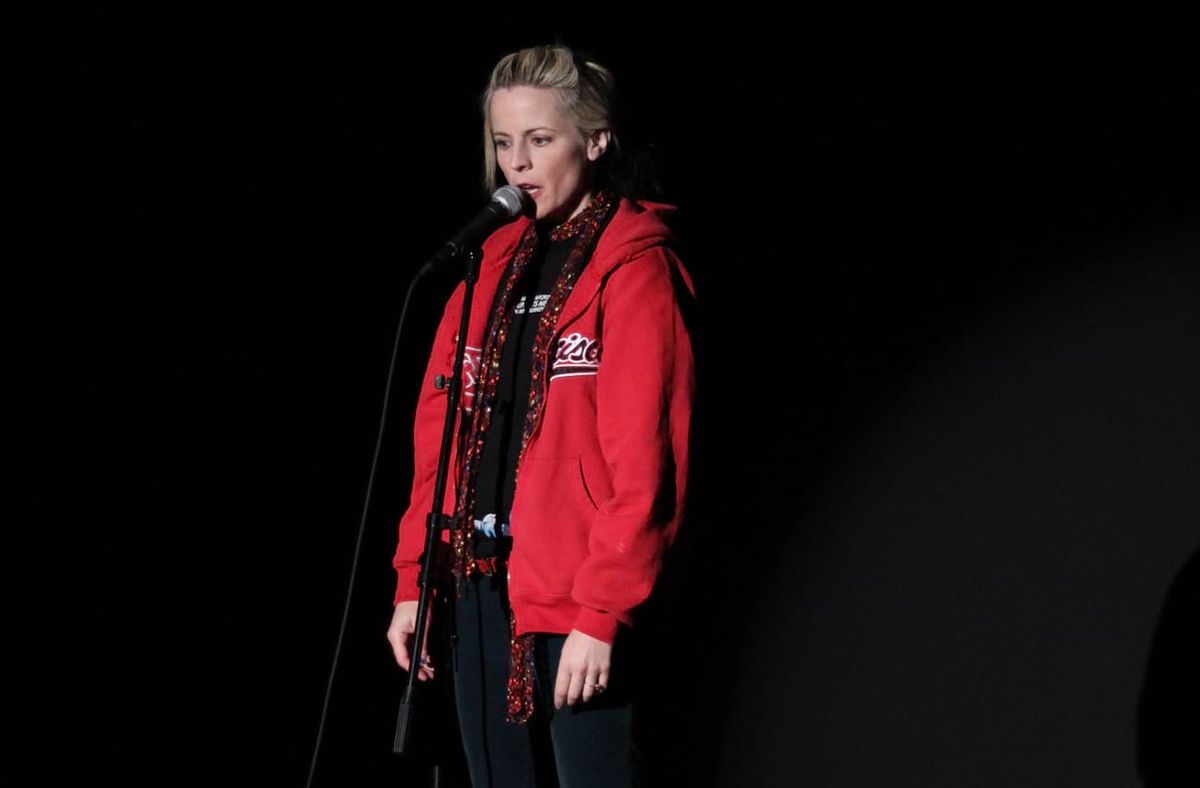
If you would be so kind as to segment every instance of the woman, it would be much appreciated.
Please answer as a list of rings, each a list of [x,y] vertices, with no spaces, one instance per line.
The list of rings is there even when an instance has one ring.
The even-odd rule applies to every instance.
[[[474,785],[535,785],[551,771],[570,785],[629,785],[634,776],[631,704],[637,692],[633,610],[647,598],[680,522],[687,480],[689,427],[694,386],[693,356],[679,298],[690,299],[692,283],[676,254],[666,220],[675,207],[637,198],[613,128],[614,84],[610,71],[562,46],[543,46],[508,54],[495,65],[483,99],[486,191],[495,190],[497,166],[507,182],[527,190],[537,213],[506,225],[487,238],[473,304],[454,457],[454,483],[444,502],[445,511],[460,513],[438,559],[455,577],[453,665],[459,722]],[[400,519],[394,616],[388,634],[399,666],[410,669],[425,515],[430,511],[446,393],[433,379],[451,371],[463,296],[461,284],[445,307],[419,397],[414,428],[414,477],[409,508]],[[423,646],[419,678],[426,681],[436,673]]]

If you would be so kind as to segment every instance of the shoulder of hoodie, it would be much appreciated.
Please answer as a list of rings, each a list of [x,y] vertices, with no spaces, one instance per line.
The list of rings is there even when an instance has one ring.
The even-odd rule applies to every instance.
[[[657,247],[672,247],[676,238],[668,222],[679,208],[672,204],[647,200],[633,200],[622,197],[615,213],[601,235],[585,273],[602,279],[616,267],[635,259],[647,250]],[[527,216],[496,229],[483,243],[484,256],[496,267],[506,264],[531,220]]]

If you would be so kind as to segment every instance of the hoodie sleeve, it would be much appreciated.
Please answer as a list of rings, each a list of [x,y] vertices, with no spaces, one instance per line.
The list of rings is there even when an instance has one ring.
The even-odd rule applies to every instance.
[[[392,562],[397,574],[397,584],[393,603],[418,599],[420,590],[417,582],[420,570],[420,560],[426,536],[425,520],[432,507],[433,491],[449,389],[438,389],[434,383],[435,376],[441,374],[449,378],[452,373],[457,329],[460,319],[464,286],[460,284],[448,301],[437,329],[417,399],[413,428],[414,457],[412,487],[408,507],[399,520],[397,545]],[[438,566],[445,566],[449,560],[448,546],[443,539],[437,561]],[[453,490],[453,465],[448,490]]]
[[[681,519],[688,465],[688,443],[695,379],[692,345],[676,293],[677,282],[687,287],[683,295],[690,298],[691,284],[673,249],[659,245],[641,252],[611,271],[602,293],[601,363],[597,372],[597,429],[601,449],[612,480],[612,496],[599,503],[588,540],[589,555],[576,571],[571,597],[581,606],[574,628],[611,644],[620,623],[631,624],[631,611],[649,596],[661,565],[664,550],[673,540]]]

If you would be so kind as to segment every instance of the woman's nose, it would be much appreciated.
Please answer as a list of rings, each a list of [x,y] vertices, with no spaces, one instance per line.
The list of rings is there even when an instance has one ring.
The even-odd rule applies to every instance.
[[[515,143],[512,147],[512,157],[510,161],[510,166],[515,170],[522,170],[528,168],[530,163],[526,147],[524,143]]]

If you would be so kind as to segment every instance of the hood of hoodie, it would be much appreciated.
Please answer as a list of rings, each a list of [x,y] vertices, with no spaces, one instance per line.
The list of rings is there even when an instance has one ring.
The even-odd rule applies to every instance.
[[[602,280],[611,270],[647,248],[674,241],[674,235],[669,224],[670,218],[678,209],[676,205],[646,200],[631,200],[621,197],[616,211],[606,228],[601,234],[591,260],[582,274]],[[484,243],[485,251],[491,260],[490,266],[506,266],[526,229],[534,219],[522,217],[493,231]]]

